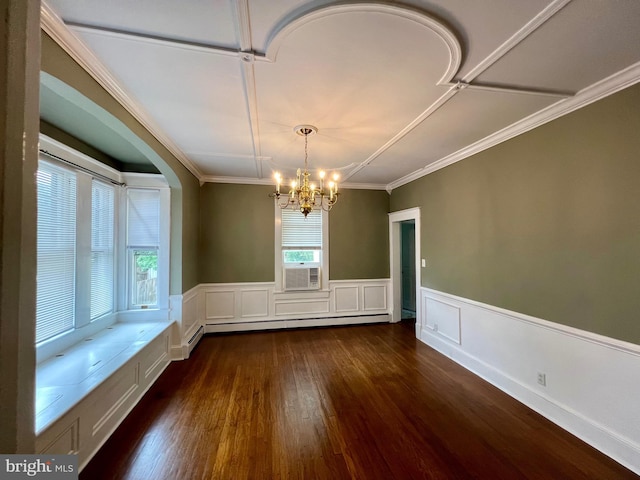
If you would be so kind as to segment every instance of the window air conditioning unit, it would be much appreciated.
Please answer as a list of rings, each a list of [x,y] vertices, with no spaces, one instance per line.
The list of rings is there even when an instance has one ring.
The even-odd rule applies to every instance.
[[[284,291],[309,290],[316,290],[320,289],[320,267],[288,267],[284,269]]]

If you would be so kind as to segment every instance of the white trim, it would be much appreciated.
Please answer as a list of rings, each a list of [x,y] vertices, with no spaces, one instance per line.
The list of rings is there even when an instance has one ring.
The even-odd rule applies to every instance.
[[[204,183],[217,183],[236,184],[259,185],[268,185],[273,186],[275,191],[275,182],[273,178],[265,178],[233,177],[207,175],[203,175],[200,179],[201,184]],[[340,188],[343,190],[357,189],[374,190],[384,190],[388,188],[386,184],[352,183],[346,182],[344,183],[340,183]]]
[[[402,313],[400,258],[400,223],[404,221],[414,220],[415,224],[415,241],[416,303],[420,300],[421,277],[421,268],[420,264],[421,254],[421,235],[420,208],[417,207],[390,213],[389,214],[389,244],[390,250],[389,254],[390,266],[392,305],[391,303],[392,322],[400,322]],[[416,304],[416,332],[418,332],[422,322],[422,317],[421,310]]]
[[[541,11],[488,56],[465,75],[462,79],[463,82],[470,82],[482,73],[520,43],[541,26],[545,23],[572,0],[554,0]]]
[[[201,284],[197,286],[196,301],[198,305],[197,318],[192,324],[190,332],[195,332],[196,325],[205,327],[205,333],[216,331],[242,331],[268,328],[289,328],[293,326],[339,325],[375,322],[386,322],[390,320],[389,307],[391,300],[389,279],[355,279],[351,280],[328,281],[328,288],[324,290],[288,292],[276,292],[276,282],[262,282]],[[175,345],[174,359],[181,354]],[[183,301],[183,311],[186,315],[186,302]],[[218,294],[223,294],[219,301],[215,301]],[[187,335],[181,335],[183,345]],[[342,295],[336,296],[336,290],[340,291]],[[195,295],[190,294],[191,302]]]
[[[640,345],[627,342],[562,324],[557,323],[499,307],[436,290],[425,287],[420,288],[429,294],[437,295],[458,302],[484,309],[490,312],[499,314],[526,323],[574,337],[578,339],[606,347],[614,349],[640,357]]]
[[[41,28],[93,78],[148,131],[154,137],[191,173],[199,180],[202,175],[199,169],[182,151],[160,128],[151,117],[117,81],[109,71],[83,42],[68,28],[54,10],[43,0],[41,6]]]
[[[455,84],[449,88],[425,110],[417,117],[413,120],[399,132],[367,158],[353,169],[349,174],[345,176],[345,180],[351,177],[367,166],[373,161],[411,132],[452,98],[461,89],[466,87],[460,84]]]
[[[282,247],[282,213],[283,209],[279,207],[279,200],[274,197],[274,236],[274,266],[275,290],[277,294],[284,293],[287,295],[295,294],[295,292],[284,292],[284,288],[283,281],[284,271]],[[329,212],[324,210],[320,210],[322,217],[322,241],[320,270],[320,290],[324,291],[328,290],[329,280]]]
[[[640,386],[633,379],[640,366],[640,346],[450,294],[426,288],[421,288],[421,308],[425,308],[427,298],[460,308],[461,345],[443,336],[437,328],[422,328],[419,339],[486,380],[555,423],[640,475],[640,425],[636,413]],[[455,322],[455,318],[427,318],[431,315],[427,309],[425,325],[440,322]],[[546,374],[546,384],[542,386],[537,384],[537,371]],[[493,348],[488,341],[498,343],[500,348]]]
[[[443,41],[449,53],[449,63],[438,84],[445,83],[451,81],[459,69],[462,57],[462,49],[454,33],[442,23],[425,12],[411,9],[403,6],[378,3],[357,3],[353,4],[347,4],[323,6],[314,10],[306,12],[296,18],[285,20],[284,25],[280,25],[269,35],[268,44],[265,55],[270,61],[275,62],[280,47],[286,37],[299,28],[313,21],[333,15],[352,12],[361,13],[369,12],[387,14],[413,21],[429,29]]]
[[[487,149],[563,116],[640,82],[640,61],[580,91],[574,96],[555,103],[509,126],[430,164],[387,185],[387,191],[391,192],[392,190]]]
[[[79,151],[44,134],[39,133],[39,148],[45,150],[62,158],[76,164],[81,167],[86,168],[120,183],[125,182],[123,173]],[[45,160],[49,161],[58,162],[55,158],[51,159],[45,155]],[[73,168],[70,164],[67,168]],[[43,155],[41,152],[39,155]]]
[[[353,325],[377,323],[388,323],[390,319],[388,314],[382,314],[380,315],[349,316],[335,317],[278,320],[255,322],[209,324],[205,325],[205,333],[253,331],[295,328],[306,328],[324,326]]]

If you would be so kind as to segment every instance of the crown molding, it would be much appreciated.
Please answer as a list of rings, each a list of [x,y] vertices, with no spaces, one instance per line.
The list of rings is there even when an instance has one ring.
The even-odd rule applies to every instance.
[[[561,100],[541,110],[470,145],[432,163],[387,185],[386,189],[389,193],[394,189],[462,160],[556,119],[575,111],[633,85],[640,82],[640,61],[578,92],[575,96]]]
[[[205,183],[216,183],[237,184],[260,185],[276,185],[272,179],[243,177],[231,177],[225,176],[205,175],[200,178],[201,185]]]
[[[201,185],[205,183],[217,183],[236,184],[259,185],[266,185],[275,186],[273,179],[260,179],[245,177],[231,177],[206,175],[201,178]],[[340,190],[354,190],[358,189],[373,190],[385,190],[387,185],[381,184],[357,183],[345,183],[340,185]]]
[[[67,27],[63,21],[45,0],[42,0],[41,9],[41,28],[66,52],[120,104],[193,175],[200,180],[203,175],[198,168],[181,150],[155,123],[143,109],[119,84],[113,76],[86,45]]]

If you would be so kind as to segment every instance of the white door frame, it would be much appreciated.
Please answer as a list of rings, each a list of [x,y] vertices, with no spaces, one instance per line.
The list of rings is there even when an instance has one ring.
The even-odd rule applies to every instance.
[[[402,282],[401,273],[401,232],[400,223],[409,220],[414,220],[415,224],[415,239],[416,305],[416,336],[420,331],[421,323],[421,305],[417,305],[420,301],[421,276],[420,231],[420,208],[417,207],[390,213],[389,214],[389,223],[390,267],[392,298],[392,317],[391,322],[397,322],[401,321],[402,307],[401,286]]]

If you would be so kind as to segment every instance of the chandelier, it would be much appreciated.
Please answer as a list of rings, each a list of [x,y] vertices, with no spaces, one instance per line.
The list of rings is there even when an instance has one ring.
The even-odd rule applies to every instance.
[[[281,210],[290,207],[294,210],[297,209],[306,217],[314,208],[329,211],[338,200],[338,174],[333,174],[332,180],[328,182],[328,192],[325,188],[325,171],[319,171],[319,184],[312,183],[310,179],[311,175],[308,170],[308,136],[317,133],[318,129],[311,125],[299,125],[294,128],[295,133],[304,137],[305,146],[304,165],[304,170],[297,169],[296,179],[291,180],[289,193],[285,195],[281,194],[282,177],[277,171],[274,175],[276,182],[276,191],[269,195],[275,197]]]

